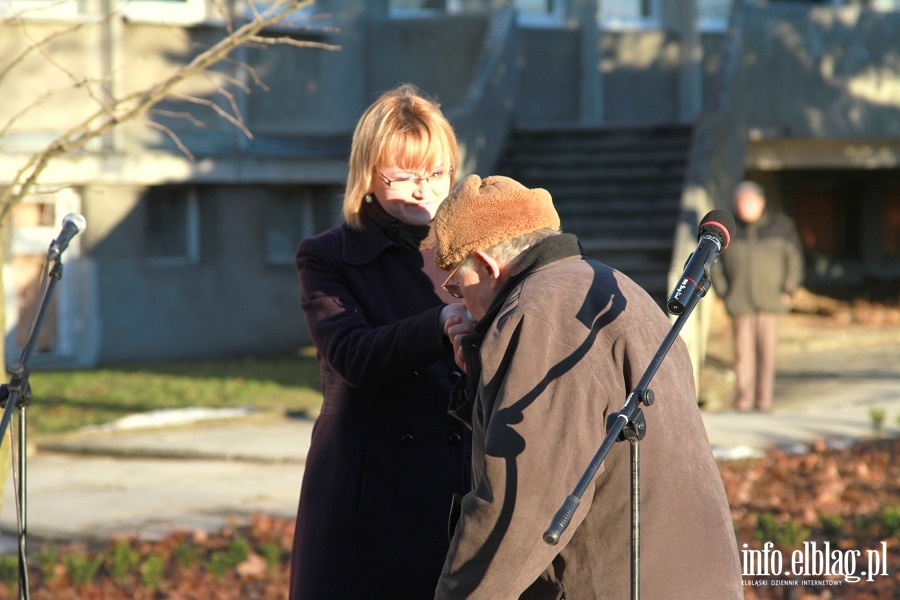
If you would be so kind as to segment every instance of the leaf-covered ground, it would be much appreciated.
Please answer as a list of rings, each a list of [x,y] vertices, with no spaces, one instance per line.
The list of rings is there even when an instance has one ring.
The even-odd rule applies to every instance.
[[[774,450],[761,458],[719,463],[730,504],[739,546],[746,600],[900,600],[900,439],[861,443],[841,450],[828,449],[822,442],[805,455],[792,455]],[[294,520],[261,516],[214,534],[199,532],[177,534],[156,542],[117,538],[102,546],[64,545],[32,545],[29,552],[29,592],[33,600],[103,600],[124,599],[209,600],[285,600],[287,592],[290,549]],[[799,296],[797,311],[786,317],[782,325],[780,352],[805,345],[815,336],[826,342],[836,329],[852,333],[850,339],[869,339],[874,330],[886,335],[900,328],[900,310],[895,297],[890,303],[838,302],[807,294]],[[723,404],[734,382],[725,376],[731,361],[728,323],[721,311],[714,320],[707,364],[701,372],[701,388],[711,393],[710,408]],[[0,599],[16,598],[16,556],[0,557]]]
[[[900,440],[882,440],[863,443],[840,450],[827,449],[821,442],[809,453],[796,456],[774,451],[759,459],[719,463],[732,511],[744,570],[745,596],[748,600],[786,598],[801,600],[842,598],[851,599],[900,599]],[[768,553],[764,553],[766,542],[771,542]]]
[[[774,451],[759,459],[720,462],[720,469],[732,510],[739,545],[747,600],[780,599],[805,600],[847,599],[852,600],[900,599],[900,440],[880,440],[834,451],[819,443],[809,454],[791,455]],[[294,525],[291,519],[256,516],[247,525],[235,526],[213,535],[200,532],[177,534],[156,542],[120,538],[100,547],[46,545],[29,553],[29,587],[33,600],[110,600],[114,599],[221,600],[283,600],[286,596],[290,547]],[[0,565],[0,598],[15,598],[16,556],[7,556]]]
[[[32,600],[163,600],[250,600],[285,599],[287,594],[289,555],[294,525],[291,519],[256,516],[246,525],[231,527],[214,534],[199,532],[176,534],[155,542],[116,538],[102,547],[89,547],[77,544],[61,546],[44,545],[38,552],[29,552],[29,589]],[[16,556],[4,557],[0,598],[16,598]]]

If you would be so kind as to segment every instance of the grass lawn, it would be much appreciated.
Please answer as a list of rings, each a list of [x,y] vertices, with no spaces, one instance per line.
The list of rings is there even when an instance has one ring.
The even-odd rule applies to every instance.
[[[305,348],[289,355],[210,361],[191,361],[120,366],[80,371],[36,371],[31,373],[32,402],[27,414],[29,432],[37,435],[74,431],[86,425],[96,425],[112,421],[130,414],[153,410],[192,407],[255,407],[262,410],[316,412],[321,403],[318,366],[313,348]]]

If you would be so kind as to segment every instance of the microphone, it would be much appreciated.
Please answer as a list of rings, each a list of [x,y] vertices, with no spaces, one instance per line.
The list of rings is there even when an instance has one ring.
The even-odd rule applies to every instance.
[[[690,256],[678,284],[670,296],[666,304],[667,310],[674,315],[680,315],[684,313],[687,305],[691,302],[698,290],[702,290],[701,297],[705,294],[708,288],[701,287],[701,282],[709,277],[710,271],[720,253],[728,247],[735,224],[733,216],[727,211],[718,209],[710,212],[700,221],[698,237],[699,243],[697,248]]]
[[[58,259],[68,246],[73,237],[84,230],[86,227],[86,220],[80,213],[70,213],[64,217],[61,231],[57,238],[53,240],[48,251],[48,259],[53,260]]]

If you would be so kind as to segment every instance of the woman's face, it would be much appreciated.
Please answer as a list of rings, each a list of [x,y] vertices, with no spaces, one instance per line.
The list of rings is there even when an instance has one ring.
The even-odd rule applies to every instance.
[[[388,214],[408,225],[427,225],[433,219],[437,209],[449,193],[451,181],[451,168],[447,166],[440,166],[428,173],[412,172],[399,167],[388,165],[377,168],[372,184],[372,192],[379,203]]]

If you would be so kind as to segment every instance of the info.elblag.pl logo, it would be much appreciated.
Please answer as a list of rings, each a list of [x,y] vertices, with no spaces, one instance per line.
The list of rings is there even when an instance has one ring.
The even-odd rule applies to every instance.
[[[842,582],[855,583],[863,580],[871,582],[877,577],[889,576],[887,568],[887,541],[882,541],[879,547],[864,550],[832,548],[830,542],[804,541],[801,548],[787,554],[776,548],[774,542],[765,542],[762,549],[750,549],[746,543],[742,545],[741,556],[742,576],[747,577],[791,577],[798,578],[821,577],[839,577]],[[820,585],[834,585],[834,579],[814,582]],[[794,585],[801,583],[798,579],[782,583]],[[767,582],[763,585],[770,585],[776,582]]]

